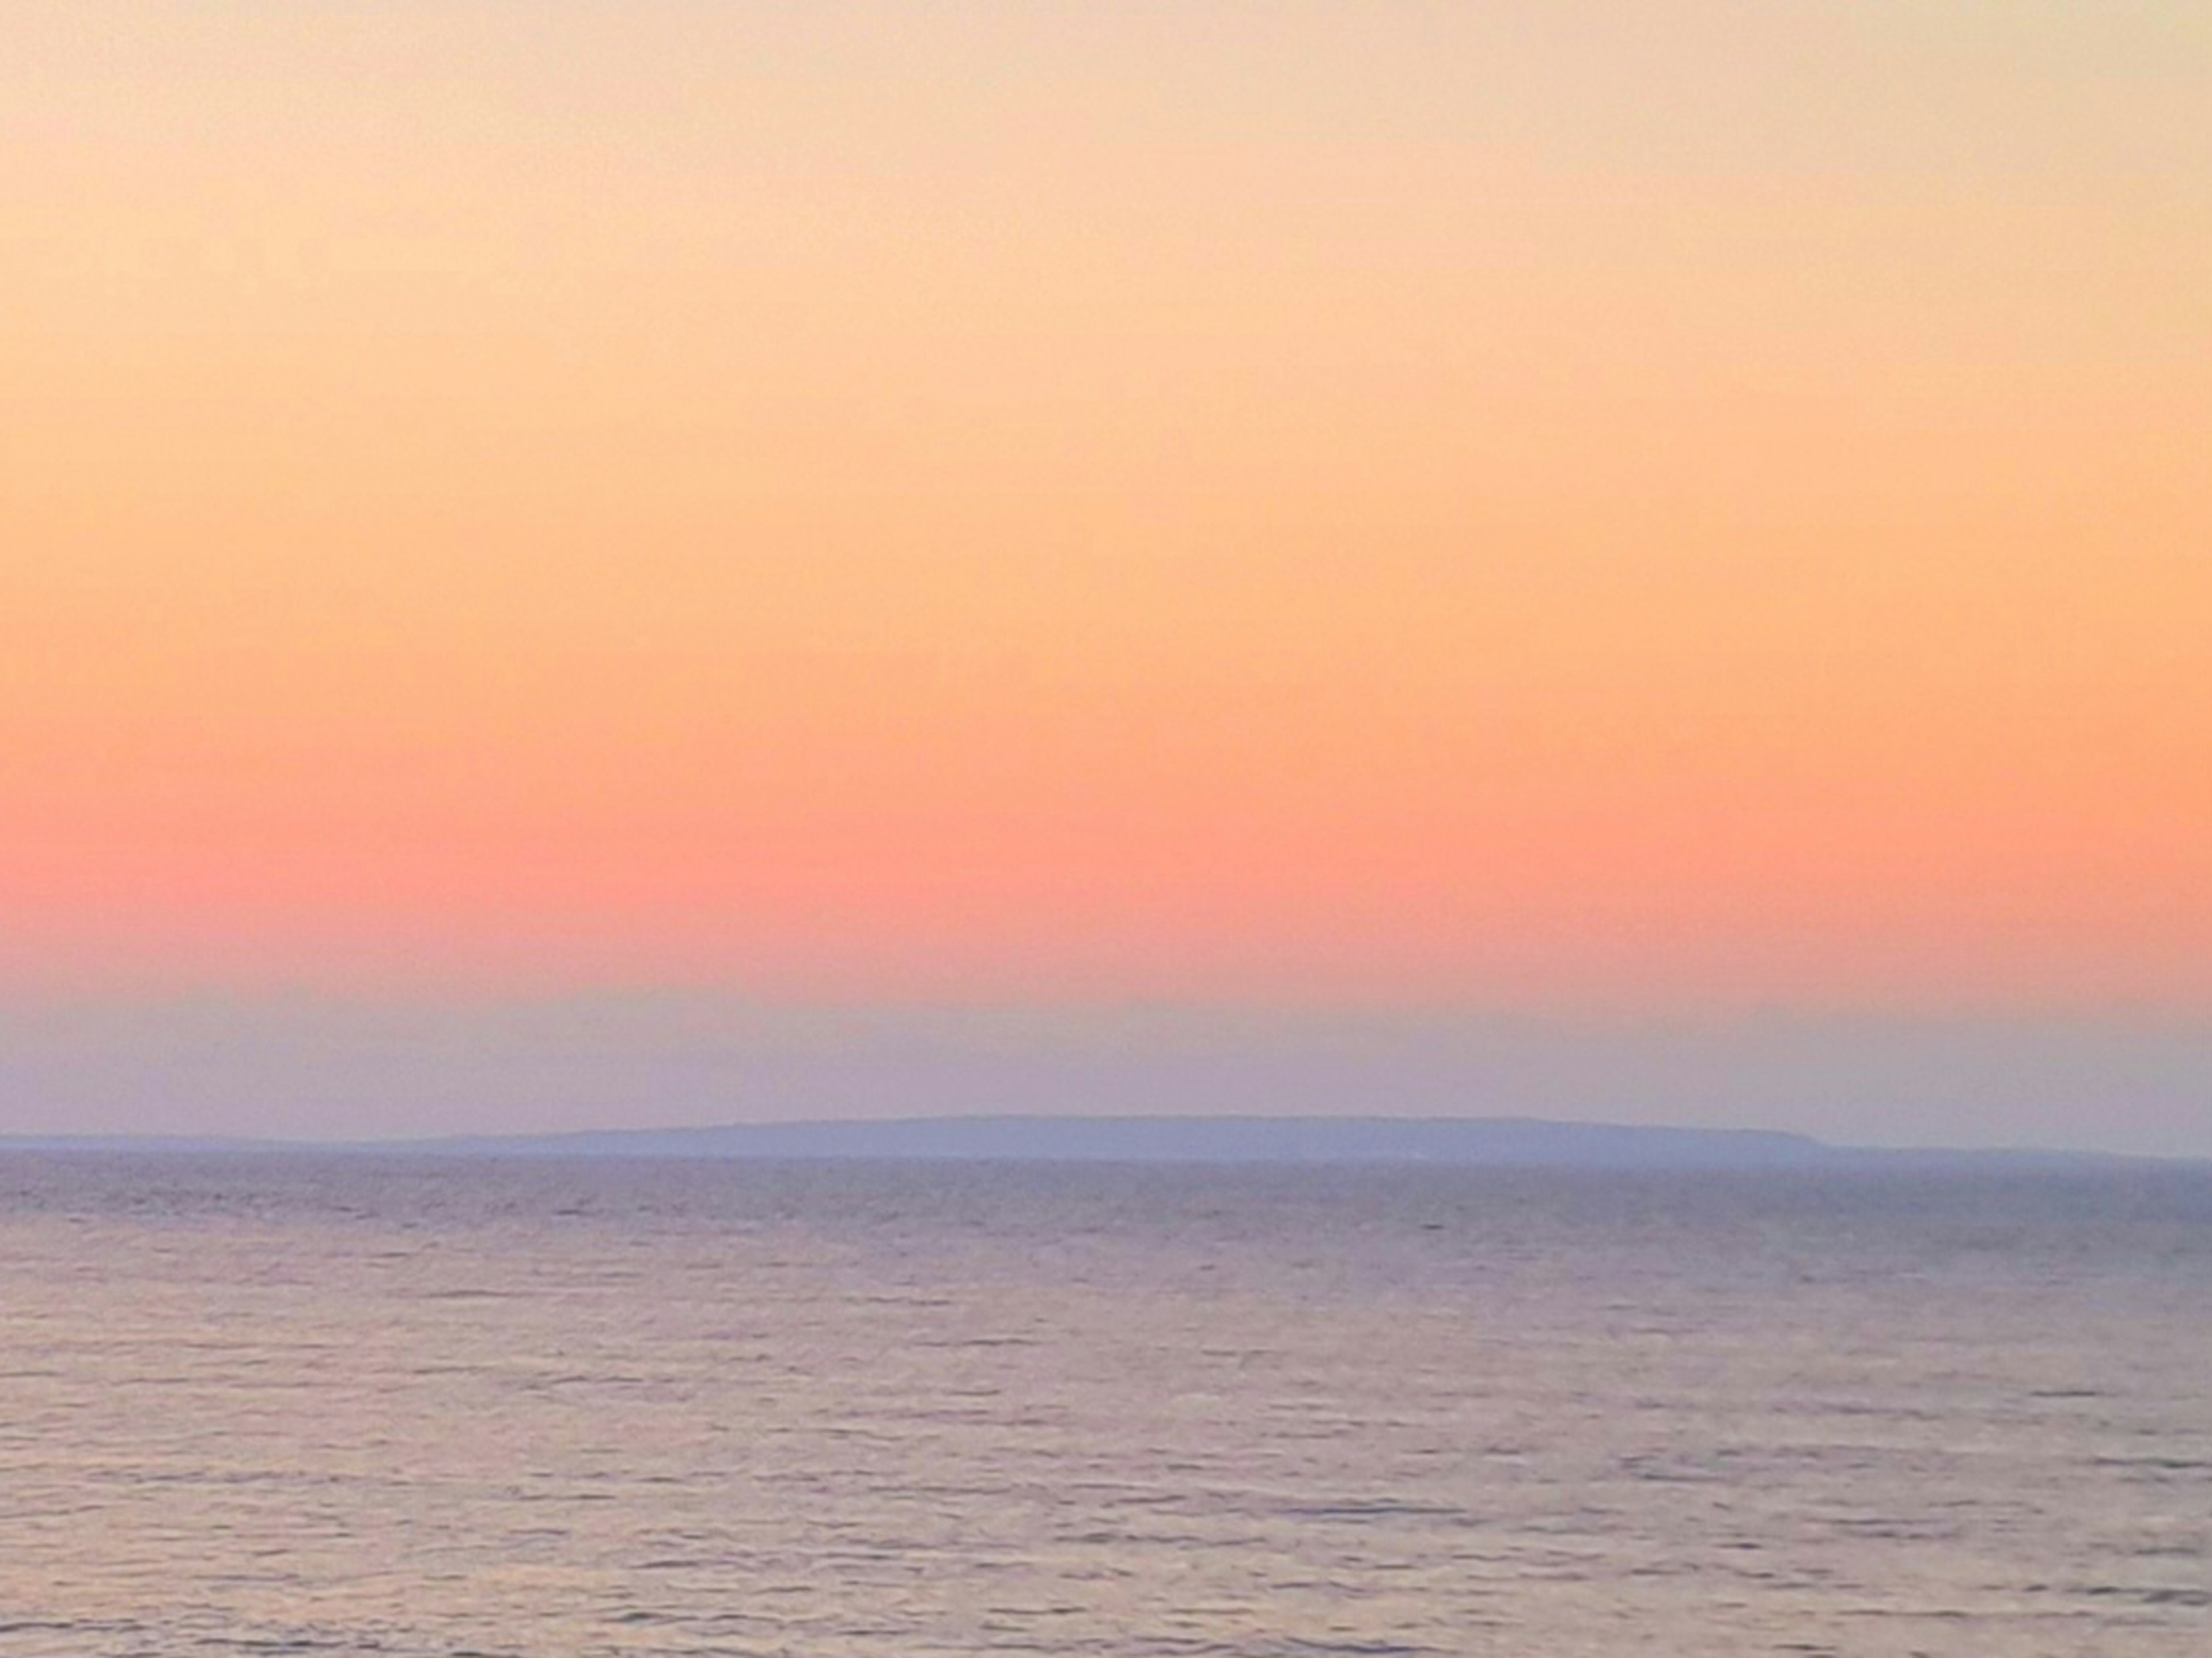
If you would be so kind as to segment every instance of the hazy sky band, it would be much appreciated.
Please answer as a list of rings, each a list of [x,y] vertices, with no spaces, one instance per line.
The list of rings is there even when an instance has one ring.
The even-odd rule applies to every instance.
[[[1177,1115],[1449,1117],[1521,1116],[1663,1127],[1785,1130],[1853,1145],[2028,1147],[2212,1158],[2212,1020],[1814,1015],[1784,1011],[1664,1018],[1125,1005],[936,1008],[777,1005],[693,992],[512,1000],[195,996],[150,1000],[45,999],[0,1005],[0,1133],[222,1135],[319,1140],[930,1116]]]
[[[2212,1005],[2212,12],[2188,3],[1269,5],[21,3],[0,32],[0,972],[23,993],[313,983],[350,993],[684,983],[844,1000],[1210,999],[1644,1011],[1759,1005],[2193,1015]]]

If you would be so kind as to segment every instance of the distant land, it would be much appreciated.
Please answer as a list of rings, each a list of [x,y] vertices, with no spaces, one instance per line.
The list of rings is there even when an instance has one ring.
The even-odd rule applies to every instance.
[[[1510,1117],[1447,1118],[966,1115],[338,1143],[118,1136],[0,1137],[0,1151],[165,1153],[374,1153],[463,1157],[676,1159],[838,1159],[1323,1165],[1416,1164],[1470,1167],[1675,1170],[2016,1169],[2167,1163],[2200,1167],[2171,1160],[2050,1151],[1887,1149],[1840,1146],[1791,1133],[1629,1126]]]

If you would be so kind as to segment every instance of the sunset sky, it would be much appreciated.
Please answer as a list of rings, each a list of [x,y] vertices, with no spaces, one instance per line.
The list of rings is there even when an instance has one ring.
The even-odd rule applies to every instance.
[[[706,0],[9,0],[0,41],[0,1078],[46,1010],[234,1005],[265,1034],[290,1006],[477,1009],[635,995],[849,1010],[1254,1007],[1331,1021],[1534,1019],[1547,1029],[1729,1029],[1774,1015],[1828,1021],[1838,1051],[1947,1029],[1985,1059],[1970,1114],[1912,1121],[1909,1064],[1863,1121],[1845,1099],[1788,1126],[2006,1139],[2001,1074],[2055,1030],[2118,1059],[2212,1032],[2212,9],[2193,0],[1537,0],[1132,4]],[[2025,1128],[2027,1138],[2212,1151],[2212,1083],[2165,1060]],[[132,1126],[146,1093],[16,1090],[0,1129]],[[1772,1119],[1717,1041],[1709,1064],[1736,1121]],[[301,1132],[427,1125],[362,1099]]]

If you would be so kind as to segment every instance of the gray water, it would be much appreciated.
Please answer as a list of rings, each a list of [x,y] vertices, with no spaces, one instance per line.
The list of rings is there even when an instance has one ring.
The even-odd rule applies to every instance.
[[[1869,1655],[1870,1658],[2177,1658],[2212,1650],[2212,1179],[2179,1172],[2015,1177],[1541,1175],[1447,1171],[47,1157],[0,1156],[0,1654],[763,1655],[927,1658],[931,1655]]]

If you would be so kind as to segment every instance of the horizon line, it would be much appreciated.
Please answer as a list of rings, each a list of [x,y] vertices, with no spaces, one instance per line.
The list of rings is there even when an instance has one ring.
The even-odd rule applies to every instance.
[[[319,1139],[290,1136],[113,1133],[82,1134],[0,1132],[0,1151],[97,1151],[165,1153],[422,1155],[475,1158],[571,1157],[619,1161],[801,1161],[1141,1163],[1145,1163],[1592,1168],[1764,1172],[1874,1163],[1889,1168],[1994,1162],[2013,1167],[2092,1164],[2207,1169],[2212,1157],[2010,1145],[1905,1146],[1837,1142],[1795,1130],[1747,1127],[1705,1127],[1505,1114],[1384,1115],[1131,1112],[1066,1114],[975,1112],[814,1119],[783,1118],[669,1125]],[[1079,1148],[946,1149],[781,1151],[734,1144],[744,1140],[896,1136],[922,1131],[1060,1131],[1064,1142],[1089,1131],[1206,1131],[1223,1128],[1383,1136],[1478,1132],[1534,1133],[1556,1145],[1488,1149],[1519,1154],[1444,1159],[1373,1145],[1341,1155],[1213,1149],[1178,1156],[1152,1151],[1123,1157]],[[1765,1148],[1781,1155],[1768,1158],[1595,1161],[1587,1155],[1601,1141],[1615,1148]],[[1584,1157],[1541,1156],[1565,1152],[1577,1142]]]

